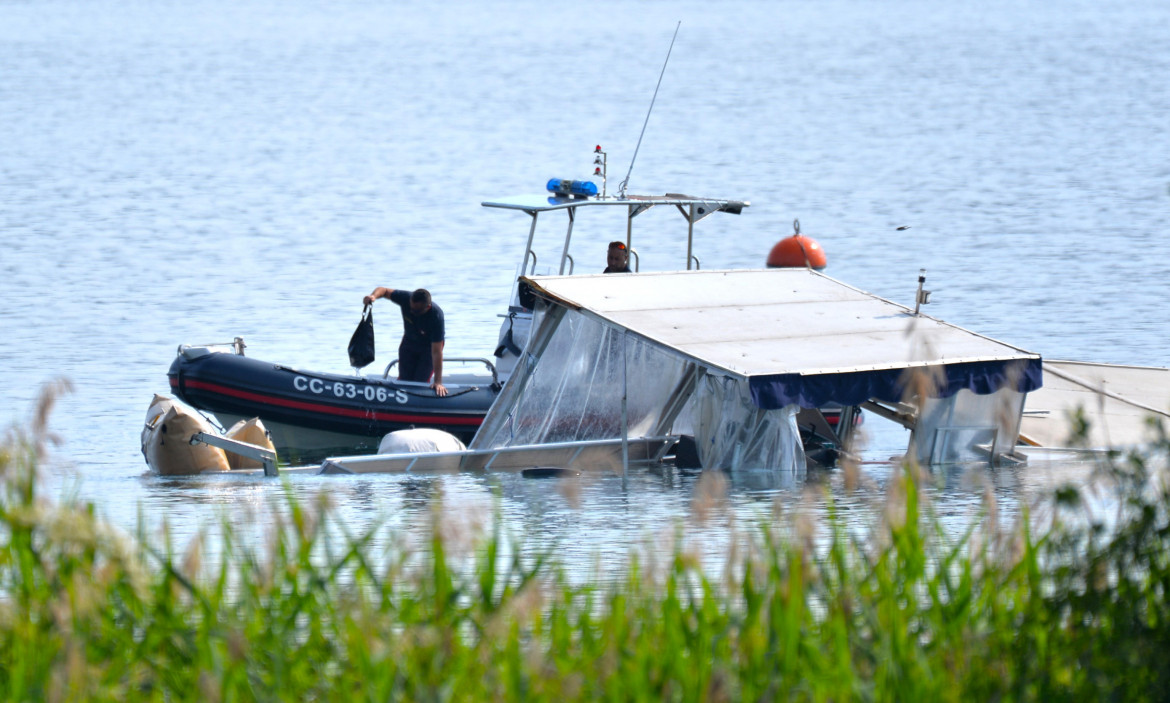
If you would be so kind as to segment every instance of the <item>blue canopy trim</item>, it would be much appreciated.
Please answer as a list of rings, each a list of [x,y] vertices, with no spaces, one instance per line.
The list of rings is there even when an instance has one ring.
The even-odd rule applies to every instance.
[[[748,381],[753,403],[762,410],[778,409],[794,404],[806,408],[816,408],[832,403],[850,406],[872,399],[893,402],[903,401],[906,386],[916,372],[938,373],[939,397],[948,397],[965,388],[979,395],[993,393],[1013,381],[1016,390],[1027,393],[1042,387],[1042,360],[1037,358],[1002,361],[976,362],[831,374],[804,375],[793,373],[751,377]]]

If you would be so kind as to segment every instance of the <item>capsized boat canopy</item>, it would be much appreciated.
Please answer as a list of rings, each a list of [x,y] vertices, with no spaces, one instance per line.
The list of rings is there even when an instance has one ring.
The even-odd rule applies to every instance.
[[[470,449],[483,451],[621,439],[622,443],[665,436],[693,435],[703,467],[804,469],[805,461],[796,417],[802,409],[834,404],[863,407],[909,419],[911,450],[920,462],[934,464],[1009,456],[1016,441],[1025,394],[1041,385],[1040,356],[920,314],[805,268],[525,278],[539,300],[526,355],[476,435]]]

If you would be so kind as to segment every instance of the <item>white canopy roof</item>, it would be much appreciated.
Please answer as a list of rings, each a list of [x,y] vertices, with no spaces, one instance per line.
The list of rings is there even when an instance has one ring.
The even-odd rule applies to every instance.
[[[1029,379],[1015,384],[1024,392],[1040,386],[1040,356],[913,311],[808,269],[761,269],[525,278],[539,296],[627,330],[726,374],[753,379],[753,389],[767,394],[766,383],[778,384],[774,400],[757,399],[762,408],[777,402],[845,401],[850,398],[894,395],[902,369],[927,366],[944,368],[951,392],[963,386],[985,394],[1018,373],[1006,369],[1005,363],[1024,360]]]
[[[1037,355],[924,315],[915,316],[912,310],[857,289],[815,271],[804,269],[768,269],[760,270],[702,271],[528,278],[540,295],[574,309],[582,308],[607,321],[735,375],[746,376],[790,373],[815,374],[898,368],[917,365],[1017,359],[1040,359]]]

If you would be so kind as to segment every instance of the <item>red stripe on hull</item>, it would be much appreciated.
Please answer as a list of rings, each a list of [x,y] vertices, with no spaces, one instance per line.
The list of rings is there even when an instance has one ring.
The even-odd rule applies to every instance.
[[[376,420],[390,422],[440,424],[476,426],[482,424],[482,417],[449,416],[445,415],[414,415],[344,408],[309,402],[286,399],[237,389],[197,380],[184,380],[183,387],[207,391],[264,404],[341,416],[367,419],[371,417]],[[178,385],[177,379],[171,378],[171,386],[177,389]]]

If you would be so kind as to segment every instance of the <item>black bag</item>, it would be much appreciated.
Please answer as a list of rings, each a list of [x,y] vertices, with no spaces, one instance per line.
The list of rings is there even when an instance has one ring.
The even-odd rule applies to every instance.
[[[350,364],[355,368],[359,369],[371,363],[375,358],[375,341],[372,312],[372,306],[366,306],[363,311],[363,316],[349,343],[348,350]]]

